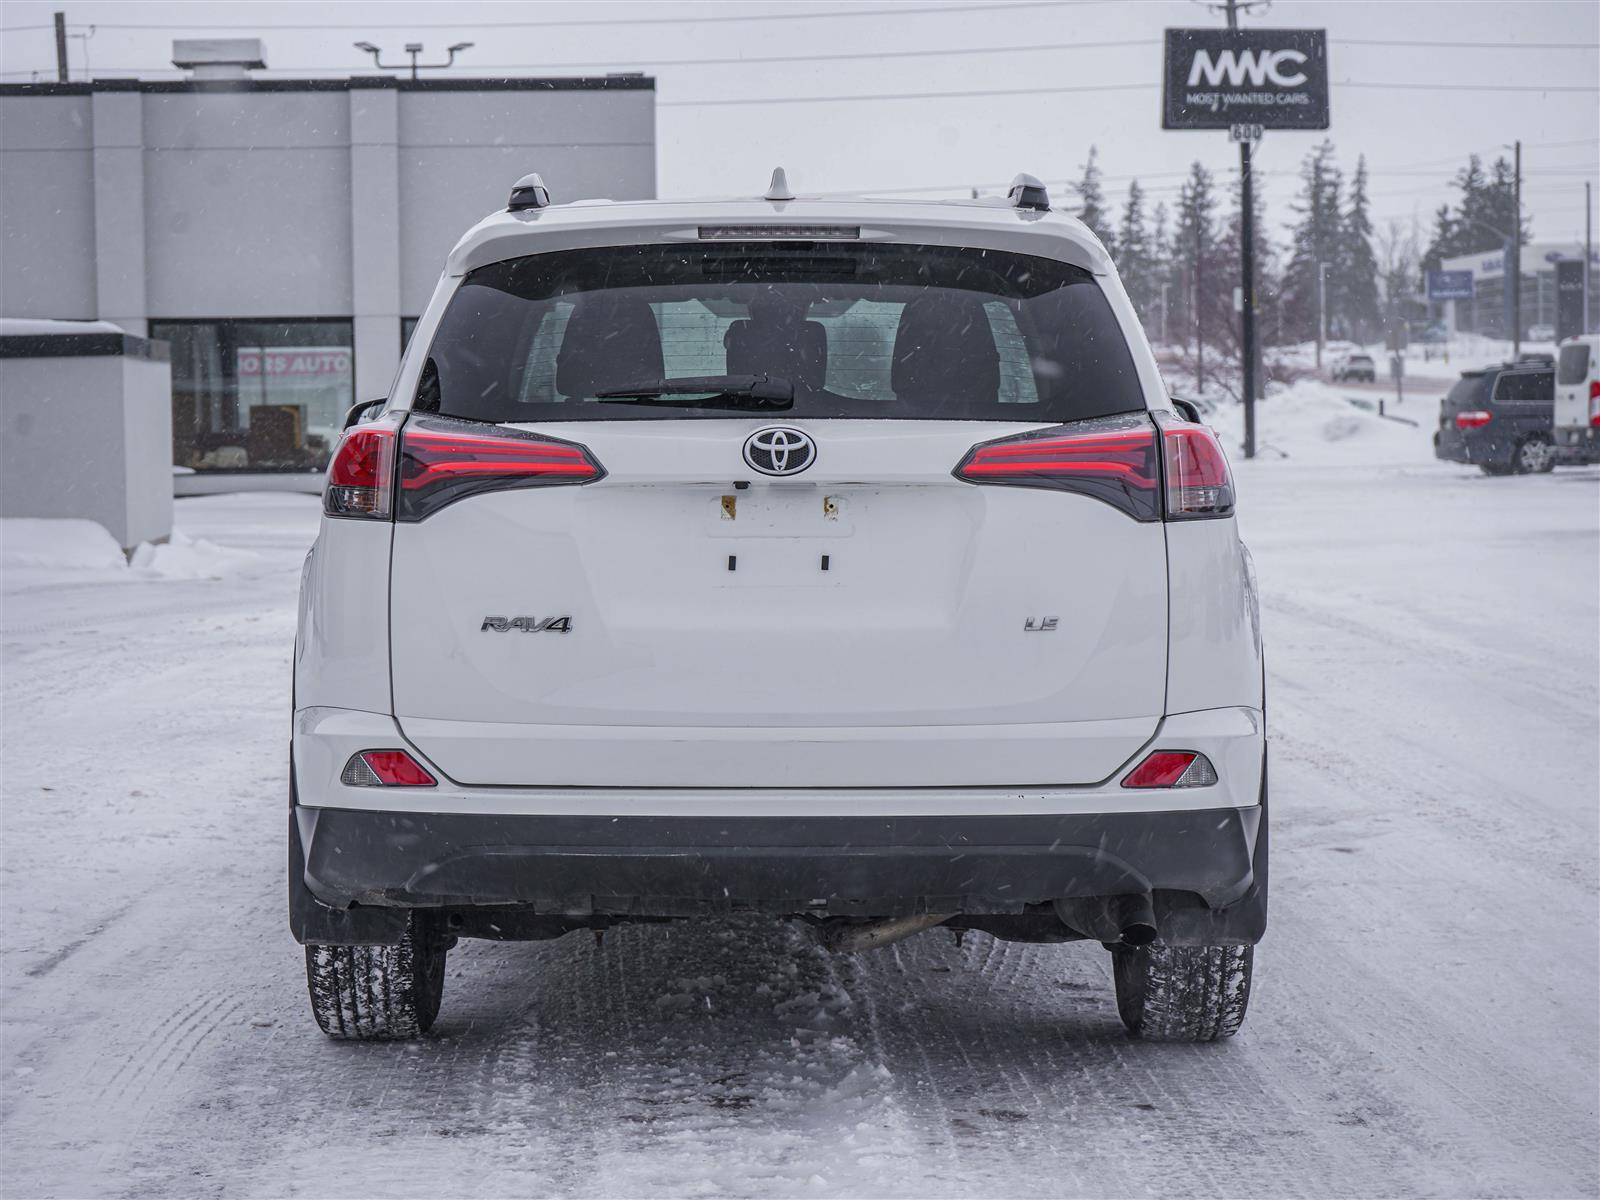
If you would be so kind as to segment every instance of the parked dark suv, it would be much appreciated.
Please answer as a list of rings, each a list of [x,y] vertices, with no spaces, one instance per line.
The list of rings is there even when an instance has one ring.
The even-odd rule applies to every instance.
[[[1474,464],[1490,475],[1522,474],[1552,471],[1556,461],[1553,438],[1554,371],[1548,361],[1522,361],[1466,372],[1441,402],[1440,424],[1434,440],[1436,457],[1447,461]]]

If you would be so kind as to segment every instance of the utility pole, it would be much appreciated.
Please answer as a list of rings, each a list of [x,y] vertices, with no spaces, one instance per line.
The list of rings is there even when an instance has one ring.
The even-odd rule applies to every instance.
[[[1161,283],[1160,298],[1160,319],[1161,341],[1163,346],[1169,345],[1168,302],[1168,295],[1171,284],[1169,280]]]
[[[58,82],[65,83],[69,81],[65,18],[64,12],[55,12],[53,16],[58,78]]]
[[[1520,356],[1521,322],[1521,264],[1520,249],[1522,226],[1521,185],[1521,143],[1518,139],[1514,144],[1514,174],[1513,191],[1514,213],[1510,253],[1505,267],[1511,274],[1511,310],[1513,354],[1513,361]]]
[[[1239,138],[1240,172],[1241,318],[1242,398],[1244,409],[1244,456],[1248,459],[1256,456],[1255,405],[1257,388],[1256,311],[1254,248],[1254,215],[1252,157],[1252,138],[1246,136]],[[1259,0],[1222,0],[1229,31],[1238,31],[1238,12],[1256,7]],[[1320,369],[1320,342],[1317,362]]]
[[[1196,356],[1196,393],[1203,391],[1204,379],[1202,281],[1203,231],[1201,227],[1201,213],[1197,203],[1195,209],[1195,251],[1193,273],[1193,309],[1195,328]]]

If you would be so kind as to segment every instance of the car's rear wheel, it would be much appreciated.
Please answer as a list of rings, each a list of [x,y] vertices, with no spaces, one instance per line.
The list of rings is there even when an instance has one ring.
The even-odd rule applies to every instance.
[[[305,946],[307,983],[314,1017],[325,1035],[344,1040],[397,1040],[419,1036],[432,1027],[439,1011],[443,990],[447,942],[432,926],[413,913],[400,944],[391,946],[344,946],[310,945]]]
[[[1234,1036],[1244,1021],[1250,994],[1254,946],[1244,945],[1187,947],[1155,945],[1137,948],[1119,947],[1113,950],[1113,972],[1119,1014],[1130,1033],[1147,1040],[1177,1042],[1206,1042]]]
[[[1512,465],[1515,472],[1519,474],[1544,473],[1554,469],[1554,449],[1549,440],[1539,436],[1532,436],[1519,443],[1513,456]]]

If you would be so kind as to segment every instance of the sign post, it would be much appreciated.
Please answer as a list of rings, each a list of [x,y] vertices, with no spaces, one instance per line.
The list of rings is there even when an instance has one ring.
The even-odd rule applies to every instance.
[[[1325,130],[1329,125],[1328,78],[1325,31],[1318,30],[1238,30],[1235,0],[1228,3],[1229,29],[1169,29],[1165,31],[1162,128],[1171,130],[1226,129],[1240,148],[1241,336],[1245,458],[1254,458],[1256,379],[1253,147],[1267,129]]]

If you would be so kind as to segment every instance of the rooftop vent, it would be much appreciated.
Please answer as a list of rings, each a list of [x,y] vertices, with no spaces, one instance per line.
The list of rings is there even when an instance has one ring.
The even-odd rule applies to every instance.
[[[208,38],[174,40],[172,62],[175,67],[188,71],[192,80],[217,80],[248,79],[250,69],[265,68],[263,41],[253,38]]]

